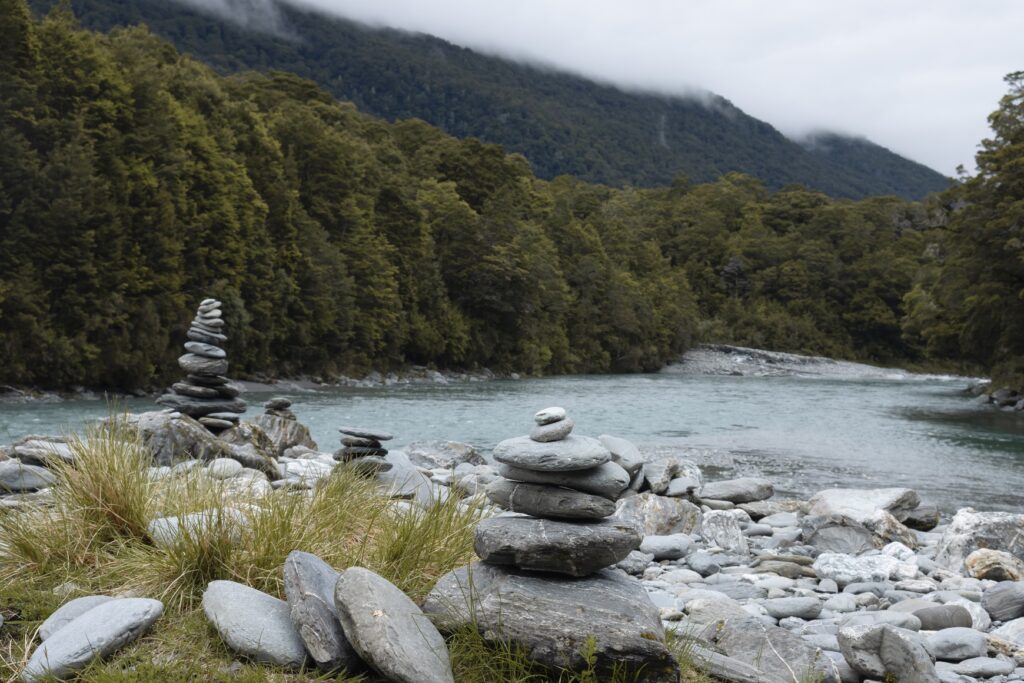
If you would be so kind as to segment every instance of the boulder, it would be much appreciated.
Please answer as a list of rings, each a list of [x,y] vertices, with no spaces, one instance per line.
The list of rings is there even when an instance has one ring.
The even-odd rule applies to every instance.
[[[163,604],[156,600],[140,598],[122,598],[106,601],[89,609],[52,634],[35,650],[20,677],[24,683],[34,683],[52,678],[66,679],[83,669],[96,659],[103,659],[143,635],[163,613]]]
[[[906,488],[890,488],[886,489],[828,489],[815,494],[809,501],[809,515],[841,515],[863,524],[879,510],[884,510],[894,515],[916,509],[920,504],[920,498],[914,490]]]
[[[216,437],[197,421],[190,417],[176,413],[163,411],[153,411],[127,416],[128,424],[137,429],[144,446],[152,453],[155,464],[161,466],[172,465],[183,460],[211,460],[221,457],[233,457],[233,452],[230,446]]]
[[[701,529],[701,511],[692,503],[684,499],[664,497],[649,492],[618,500],[615,516],[638,527],[644,535],[664,535],[678,533],[692,533]]]
[[[485,465],[486,461],[475,447],[469,444],[453,441],[418,441],[410,444],[404,449],[408,458],[414,465],[434,469],[452,469],[463,463],[474,465]]]
[[[987,640],[985,634],[970,628],[958,627],[940,630],[930,635],[926,640],[926,647],[938,660],[953,661],[960,661],[971,658],[985,656],[987,649]]]
[[[585,578],[564,579],[477,563],[443,575],[424,602],[424,610],[435,617],[444,630],[457,630],[473,624],[487,640],[521,646],[535,662],[554,668],[584,669],[586,665],[581,654],[588,649],[588,639],[592,638],[592,654],[598,680],[606,680],[614,669],[620,670],[630,680],[677,683],[679,675],[678,666],[664,642],[664,633],[658,611],[647,596],[640,582],[617,570],[605,569]]]
[[[341,574],[317,556],[300,551],[292,551],[287,557],[283,567],[284,585],[292,623],[310,655],[322,671],[333,672],[344,670],[349,675],[357,674],[365,667],[358,654],[346,638],[338,617],[333,591]]]
[[[1008,581],[1003,581],[985,591],[982,596],[981,605],[989,614],[994,621],[1007,621],[1024,617],[1024,582]]]
[[[850,518],[842,515],[809,515],[799,519],[804,543],[814,546],[819,552],[828,552],[857,555],[877,547],[873,533],[861,524]]]
[[[676,560],[686,556],[693,544],[692,540],[686,534],[678,533],[677,534],[644,536],[640,546],[640,552],[652,555],[653,559],[657,561],[666,560]]]
[[[342,574],[336,585],[334,594],[338,615],[345,635],[364,661],[387,680],[397,683],[455,683],[447,648],[442,636],[421,609],[404,593],[388,581],[371,571],[360,567],[351,567]]]
[[[739,524],[738,515],[746,515],[740,511],[713,511],[703,514],[701,525],[701,533],[709,545],[716,545],[727,551],[744,554],[748,553],[748,546]]]
[[[790,681],[813,680],[822,683],[839,683],[839,676],[831,660],[818,648],[812,646],[800,637],[783,628],[766,624],[759,619],[747,615],[746,618],[734,618],[718,623],[713,632],[712,641],[716,648],[728,657],[741,661],[762,671],[773,681]]]
[[[16,441],[10,449],[13,456],[25,464],[45,467],[55,461],[61,461],[67,463],[74,463],[74,452],[71,446],[63,440],[53,437],[27,436]]]
[[[1007,552],[985,548],[979,548],[968,555],[964,560],[964,566],[969,576],[980,579],[987,579],[997,581],[1021,581],[1024,577],[1024,562]]]
[[[842,654],[853,669],[864,676],[884,680],[888,678],[903,683],[940,683],[932,658],[916,633],[885,624],[874,625],[845,625],[839,629],[838,640]]]
[[[737,479],[705,483],[701,493],[702,498],[732,502],[736,504],[766,500],[774,495],[774,486],[769,480],[755,478],[739,478]]]
[[[288,603],[246,585],[230,581],[216,580],[210,582],[203,595],[202,606],[207,618],[229,648],[258,662],[289,668],[301,668],[306,661],[307,655],[304,643],[292,622]]]
[[[992,630],[991,635],[1000,638],[1013,644],[1018,647],[1024,647],[1024,617],[1022,617],[1005,622],[1002,626]]]
[[[21,492],[34,491],[48,487],[55,482],[56,476],[46,468],[37,466],[24,464],[17,460],[5,460],[0,462],[0,492],[12,492],[17,493]]]
[[[474,548],[481,560],[491,565],[506,565],[529,570],[554,572],[574,576],[586,576],[624,559],[640,546],[641,536],[631,524],[610,520],[587,524],[571,523],[527,517],[502,516],[482,520],[476,528]]]
[[[938,544],[934,560],[941,567],[958,573],[964,570],[964,560],[974,551],[980,548],[1004,551],[1020,559],[1024,559],[1024,515],[1005,512],[978,512],[971,508],[963,508],[958,511],[944,532]]]
[[[838,553],[822,553],[814,561],[813,568],[819,578],[833,579],[841,588],[851,583],[872,582],[879,582],[891,579],[898,580],[915,578],[918,571],[917,565],[910,562],[903,562],[891,556],[881,554],[856,557]]]
[[[281,457],[286,449],[296,446],[304,446],[313,450],[317,450],[317,444],[312,438],[307,427],[296,420],[268,414],[261,414],[248,421],[261,429],[269,439],[273,447],[272,456]]]

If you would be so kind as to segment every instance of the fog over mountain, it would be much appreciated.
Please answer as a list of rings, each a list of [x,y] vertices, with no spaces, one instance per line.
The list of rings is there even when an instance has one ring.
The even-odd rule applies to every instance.
[[[483,3],[466,0],[426,3],[414,0],[287,0],[368,23],[428,33],[477,50],[552,66],[624,87],[687,95],[707,89],[726,97],[749,114],[770,122],[795,139],[824,130],[863,136],[948,175],[961,163],[971,168],[977,143],[987,134],[986,117],[1004,91],[1002,76],[1023,66],[1018,30],[1024,23],[1024,4],[1010,0],[985,0],[968,4],[954,0],[910,0],[898,3],[876,0],[842,4],[803,0],[704,2],[578,0]],[[241,12],[248,4],[259,11],[263,1],[217,0]],[[187,3],[210,6],[209,0],[179,0]]]

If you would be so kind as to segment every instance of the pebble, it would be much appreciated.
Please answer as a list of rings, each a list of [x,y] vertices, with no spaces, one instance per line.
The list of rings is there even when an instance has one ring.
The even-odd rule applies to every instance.
[[[532,429],[529,436],[531,440],[544,443],[559,441],[567,437],[572,431],[574,427],[574,422],[571,418],[567,417],[552,423],[539,424]]]

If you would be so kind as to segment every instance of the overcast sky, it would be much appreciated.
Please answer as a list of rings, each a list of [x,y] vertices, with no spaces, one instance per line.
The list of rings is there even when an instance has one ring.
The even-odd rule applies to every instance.
[[[482,51],[545,63],[619,85],[676,93],[705,89],[723,96],[748,113],[769,122],[791,137],[822,129],[863,136],[951,176],[961,162],[971,171],[978,142],[988,134],[987,117],[1005,91],[1004,74],[1024,68],[1024,0],[617,0],[370,0],[289,0],[326,9],[369,23],[424,32]]]

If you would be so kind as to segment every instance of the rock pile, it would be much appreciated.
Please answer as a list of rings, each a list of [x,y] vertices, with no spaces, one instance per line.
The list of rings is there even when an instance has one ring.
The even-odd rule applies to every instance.
[[[246,402],[238,397],[242,389],[225,378],[228,367],[226,353],[219,345],[228,339],[223,333],[224,324],[220,301],[208,298],[202,301],[187,333],[189,341],[183,344],[187,353],[178,358],[179,365],[187,374],[186,378],[172,385],[168,392],[157,399],[157,403],[195,418],[212,432],[219,433],[236,425],[246,408]]]
[[[457,629],[473,623],[485,637],[513,642],[527,650],[535,661],[548,666],[578,668],[584,664],[579,657],[593,636],[593,662],[602,675],[623,667],[645,681],[678,680],[678,667],[664,644],[664,631],[657,612],[638,581],[608,567],[622,560],[641,545],[642,536],[633,524],[612,518],[618,497],[627,489],[631,475],[613,460],[611,452],[597,439],[572,434],[574,424],[562,408],[550,408],[537,412],[531,435],[501,441],[493,451],[500,477],[486,487],[487,498],[509,512],[482,521],[475,530],[474,549],[483,562],[453,571],[441,578],[423,606],[448,628]]]
[[[291,400],[283,397],[274,397],[264,403],[263,406],[265,410],[263,414],[293,420],[298,419],[294,412],[290,410],[292,404]]]
[[[388,450],[384,448],[382,442],[392,440],[394,436],[384,431],[352,427],[340,427],[342,447],[334,453],[334,459],[340,462],[347,463],[354,467],[371,474],[392,469],[392,464],[385,460]]]

